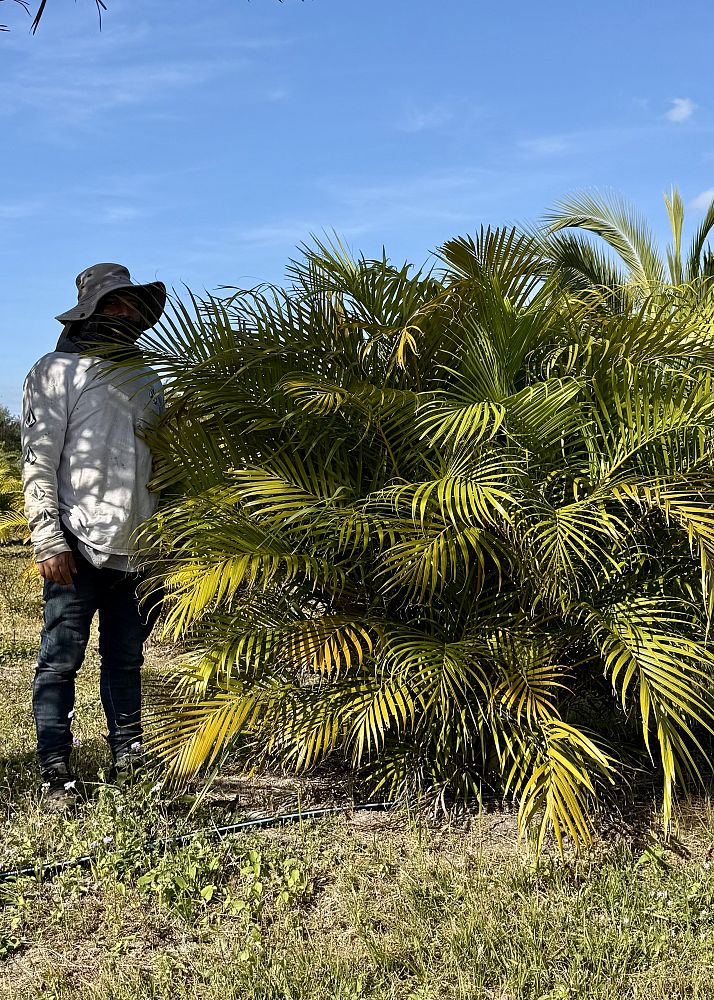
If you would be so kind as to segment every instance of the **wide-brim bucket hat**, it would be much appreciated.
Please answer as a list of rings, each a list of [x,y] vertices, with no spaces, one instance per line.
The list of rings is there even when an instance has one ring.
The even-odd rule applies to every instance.
[[[113,263],[100,263],[88,267],[77,276],[78,304],[55,318],[62,323],[70,323],[85,320],[94,314],[101,299],[110,294],[124,290],[137,303],[142,316],[141,325],[143,330],[147,330],[157,322],[164,311],[166,300],[166,286],[160,281],[143,284],[132,282],[129,270],[124,266]]]

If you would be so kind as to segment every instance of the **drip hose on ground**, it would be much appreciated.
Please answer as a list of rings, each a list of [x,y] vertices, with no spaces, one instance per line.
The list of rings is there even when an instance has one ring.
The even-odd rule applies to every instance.
[[[284,823],[297,822],[315,819],[325,816],[362,811],[386,811],[394,807],[397,803],[393,801],[383,801],[341,806],[316,808],[287,814],[278,814],[250,819],[220,827],[204,828],[167,838],[147,845],[153,850],[164,850],[174,847],[180,847],[199,836],[221,839],[234,833],[254,828],[276,826]],[[23,877],[43,877],[56,875],[68,869],[88,867],[97,857],[96,853],[78,857],[0,871],[0,883]]]

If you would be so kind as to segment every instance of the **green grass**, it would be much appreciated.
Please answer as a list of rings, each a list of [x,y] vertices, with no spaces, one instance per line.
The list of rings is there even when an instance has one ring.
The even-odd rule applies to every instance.
[[[0,868],[92,852],[97,859],[91,868],[70,870],[54,878],[27,878],[0,886],[0,999],[48,997],[76,1000],[182,1000],[372,998],[380,1000],[623,998],[638,1000],[714,997],[714,812],[706,801],[681,812],[675,849],[644,849],[646,831],[617,835],[580,858],[535,860],[527,845],[517,845],[510,811],[486,813],[467,827],[417,823],[412,817],[361,814],[237,836],[219,842],[200,837],[181,850],[157,851],[151,844],[171,833],[239,819],[247,807],[255,808],[269,782],[228,782],[201,801],[162,793],[151,779],[120,789],[101,779],[108,760],[97,693],[97,654],[94,640],[78,686],[76,763],[89,799],[72,819],[48,817],[39,810],[29,691],[41,609],[37,585],[16,583],[21,549],[1,549],[0,710]],[[298,786],[274,779],[265,805],[294,804]],[[154,644],[147,656],[147,679],[156,676],[171,653]],[[325,797],[325,780],[302,785],[303,802]]]

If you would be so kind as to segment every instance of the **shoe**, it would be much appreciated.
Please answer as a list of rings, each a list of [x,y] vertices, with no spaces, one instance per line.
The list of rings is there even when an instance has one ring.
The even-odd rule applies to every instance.
[[[76,787],[77,779],[66,762],[60,762],[40,770],[43,781],[41,788],[42,793],[41,804],[45,812],[52,813],[61,813],[73,808],[78,804],[78,793]]]
[[[117,783],[122,784],[138,776],[145,766],[146,762],[141,743],[137,741],[117,753],[110,773],[111,779]]]

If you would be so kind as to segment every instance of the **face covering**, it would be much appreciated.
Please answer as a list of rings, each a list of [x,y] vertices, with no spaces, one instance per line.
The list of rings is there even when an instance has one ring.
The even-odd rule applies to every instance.
[[[110,316],[100,314],[89,318],[84,324],[81,332],[82,340],[87,343],[108,344],[134,344],[141,332],[140,326],[124,317]]]
[[[136,345],[136,341],[143,331],[140,325],[124,317],[97,314],[80,323],[67,324],[55,350],[70,353],[80,353],[89,351],[101,357],[105,352],[109,357],[119,359],[139,356],[140,352]]]

